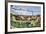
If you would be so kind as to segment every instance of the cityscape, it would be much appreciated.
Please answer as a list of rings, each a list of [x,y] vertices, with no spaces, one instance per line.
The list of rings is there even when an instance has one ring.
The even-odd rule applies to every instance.
[[[39,6],[21,6],[11,5],[10,10],[10,15],[11,19],[10,17],[11,25],[12,27],[10,28],[29,28],[36,27],[40,27],[41,25],[40,21],[41,23],[41,15],[40,17],[41,13],[41,7]]]

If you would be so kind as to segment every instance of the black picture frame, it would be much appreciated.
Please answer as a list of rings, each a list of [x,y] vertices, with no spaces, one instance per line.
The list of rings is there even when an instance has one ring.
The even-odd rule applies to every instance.
[[[10,33],[20,33],[31,32],[41,32],[45,31],[45,3],[43,2],[36,2],[24,1],[9,1],[5,0],[5,34]],[[39,30],[31,31],[26,31],[14,32],[7,32],[8,26],[7,27],[8,23],[8,19],[7,21],[8,17],[8,14],[7,16],[8,12],[8,2],[19,3],[26,3],[37,4],[43,4],[43,30]]]

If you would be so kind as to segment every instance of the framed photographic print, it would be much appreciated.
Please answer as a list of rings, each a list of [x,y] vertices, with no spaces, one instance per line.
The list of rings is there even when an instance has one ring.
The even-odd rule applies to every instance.
[[[5,26],[6,30],[4,31],[9,32],[16,32],[14,33],[23,32],[37,32],[44,31],[44,24],[45,26],[44,22],[45,20],[44,19],[44,14],[45,16],[44,12],[45,14],[44,8],[45,10],[44,5],[44,3],[42,2],[34,2],[22,1],[8,1],[7,6],[6,4],[6,8],[5,11],[6,9],[5,14]]]

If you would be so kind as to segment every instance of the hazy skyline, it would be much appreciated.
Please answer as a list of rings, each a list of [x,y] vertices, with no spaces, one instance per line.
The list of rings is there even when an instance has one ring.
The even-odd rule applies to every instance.
[[[16,5],[18,6],[14,5],[11,5],[10,9],[11,7],[10,11],[11,9],[11,13],[14,13],[16,15],[32,15],[32,11],[33,13],[33,15],[37,15],[41,13],[41,7],[39,6],[20,6]]]

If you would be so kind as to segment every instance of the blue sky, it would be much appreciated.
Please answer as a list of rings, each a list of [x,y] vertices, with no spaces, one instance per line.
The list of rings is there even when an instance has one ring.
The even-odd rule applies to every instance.
[[[32,11],[33,13],[33,15],[37,15],[41,13],[41,7],[39,6],[21,6],[11,5],[11,12],[15,14],[16,15],[32,15]]]

